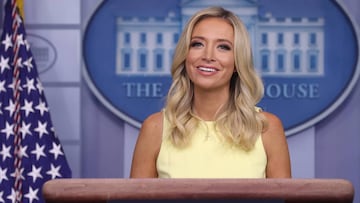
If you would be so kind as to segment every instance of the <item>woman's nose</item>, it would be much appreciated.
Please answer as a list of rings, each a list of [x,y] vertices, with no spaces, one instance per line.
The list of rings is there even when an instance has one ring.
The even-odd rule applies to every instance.
[[[204,55],[203,59],[210,62],[210,61],[214,61],[215,60],[213,50],[211,48],[207,47],[204,51]]]

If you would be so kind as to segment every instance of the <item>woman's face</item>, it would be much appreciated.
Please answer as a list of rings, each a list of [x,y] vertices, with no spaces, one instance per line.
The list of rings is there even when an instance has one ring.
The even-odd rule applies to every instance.
[[[231,76],[232,76],[235,69],[234,56],[234,31],[232,26],[226,20],[221,18],[212,17],[210,18],[206,18],[202,20],[194,27],[192,35],[188,54],[185,62],[187,74],[193,83],[195,88],[210,90],[210,89],[217,90],[229,90]]]

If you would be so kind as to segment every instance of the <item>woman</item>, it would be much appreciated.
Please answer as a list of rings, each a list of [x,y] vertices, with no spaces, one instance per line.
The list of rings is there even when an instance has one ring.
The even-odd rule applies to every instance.
[[[183,32],[175,51],[171,72],[173,81],[167,96],[167,102],[164,110],[148,117],[143,124],[135,147],[130,177],[135,178],[268,178],[290,178],[291,174],[288,148],[281,121],[273,114],[261,111],[256,105],[263,96],[263,85],[259,77],[255,72],[253,65],[250,41],[245,26],[234,14],[220,7],[211,7],[198,12],[190,19]]]

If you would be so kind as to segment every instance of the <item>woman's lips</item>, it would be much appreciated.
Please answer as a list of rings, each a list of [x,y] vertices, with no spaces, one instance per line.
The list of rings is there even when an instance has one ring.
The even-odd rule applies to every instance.
[[[199,70],[205,72],[215,72],[219,70],[217,69],[212,67],[208,67],[200,66],[196,68]]]

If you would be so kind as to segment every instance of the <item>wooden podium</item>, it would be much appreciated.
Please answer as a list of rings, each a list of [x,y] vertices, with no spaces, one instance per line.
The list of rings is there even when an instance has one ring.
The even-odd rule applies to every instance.
[[[43,195],[47,203],[93,202],[113,203],[122,202],[170,202],[175,203],[184,202],[216,202],[220,203],[233,202],[282,202],[291,203],[304,202],[308,203],[312,202],[331,203],[352,203],[354,195],[354,189],[352,185],[349,181],[341,179],[55,179],[45,183],[43,189]]]

